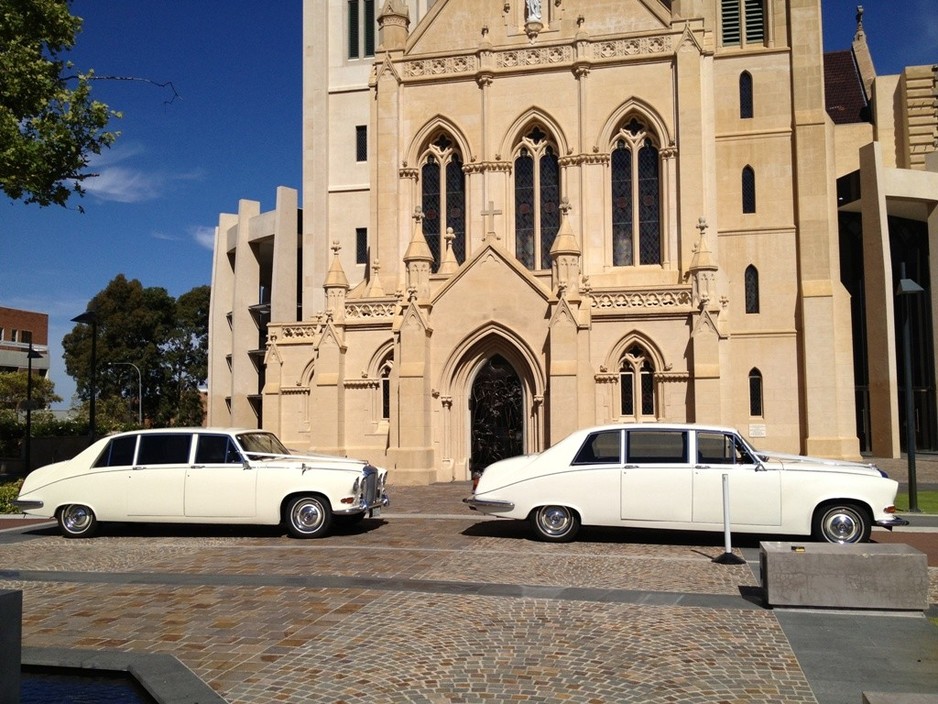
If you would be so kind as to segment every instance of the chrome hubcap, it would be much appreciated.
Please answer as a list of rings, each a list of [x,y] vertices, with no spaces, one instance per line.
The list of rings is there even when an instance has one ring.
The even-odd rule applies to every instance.
[[[850,511],[844,509],[840,509],[827,515],[825,523],[825,531],[827,536],[834,542],[852,542],[857,539],[859,532],[859,522],[856,516]]]
[[[294,524],[300,529],[304,531],[312,531],[322,524],[323,520],[323,513],[320,506],[314,502],[304,502],[299,504],[295,507],[293,512],[294,518]]]
[[[545,531],[553,535],[558,535],[562,534],[568,530],[570,523],[570,516],[568,511],[560,507],[553,506],[540,510],[540,521],[541,525]]]
[[[89,510],[83,506],[69,506],[65,511],[63,521],[68,530],[72,532],[79,532],[87,528],[91,520],[91,515]]]

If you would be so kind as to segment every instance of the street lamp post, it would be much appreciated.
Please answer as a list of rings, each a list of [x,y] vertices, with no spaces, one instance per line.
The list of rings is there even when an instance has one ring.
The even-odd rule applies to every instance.
[[[902,297],[904,318],[902,330],[903,346],[903,357],[905,396],[905,413],[908,474],[909,508],[910,512],[919,512],[917,497],[917,482],[915,462],[915,445],[914,400],[912,390],[911,324],[911,303],[909,296],[921,293],[925,290],[911,279],[906,278],[906,267],[904,261],[900,266],[900,280],[896,290],[896,297]]]
[[[143,426],[142,405],[142,375],[139,368],[136,364],[128,362],[109,362],[108,366],[124,365],[133,367],[137,373],[138,379],[138,425],[142,427]]]
[[[96,388],[96,347],[98,316],[94,311],[87,310],[87,311],[73,318],[72,322],[88,324],[91,328],[90,382],[89,387],[90,392],[89,413],[89,433],[91,441],[94,441],[96,434],[96,418],[95,414]]]
[[[26,412],[26,425],[25,462],[25,473],[31,472],[31,442],[32,438],[31,423],[32,401],[32,365],[33,359],[38,359],[42,357],[41,353],[35,350],[31,339],[30,338],[27,356],[27,389]]]

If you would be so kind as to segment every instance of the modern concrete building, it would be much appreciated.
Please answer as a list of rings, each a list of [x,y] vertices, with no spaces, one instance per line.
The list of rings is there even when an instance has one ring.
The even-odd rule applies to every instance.
[[[711,422],[738,426],[757,446],[835,457],[898,453],[903,412],[895,292],[900,264],[928,292],[912,301],[916,400],[932,429],[920,429],[922,443],[937,445],[933,322],[928,241],[938,233],[935,74],[930,67],[908,68],[902,76],[876,76],[859,17],[852,50],[824,56],[820,0],[385,0],[304,0],[304,166],[302,192],[280,187],[273,211],[247,200],[218,220],[213,271],[208,423],[273,429],[293,448],[367,457],[392,469],[397,484],[461,480],[498,457],[541,450],[579,426],[646,419]]]
[[[48,314],[34,312],[0,306],[0,373],[7,372],[26,371],[31,367],[34,374],[46,377],[49,369],[48,342]],[[31,365],[29,361],[30,348],[34,354]]]

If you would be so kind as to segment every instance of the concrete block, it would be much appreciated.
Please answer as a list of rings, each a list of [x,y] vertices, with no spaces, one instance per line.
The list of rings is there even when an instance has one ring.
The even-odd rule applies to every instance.
[[[864,692],[862,698],[862,704],[938,704],[938,693],[930,694],[886,692],[888,693],[874,692]]]
[[[22,591],[0,590],[0,704],[20,704],[21,647],[22,625]]]
[[[760,543],[762,585],[766,602],[773,606],[820,607],[857,609],[908,610],[925,611],[928,607],[928,576],[927,555],[905,544],[854,544],[848,545],[767,541]]]

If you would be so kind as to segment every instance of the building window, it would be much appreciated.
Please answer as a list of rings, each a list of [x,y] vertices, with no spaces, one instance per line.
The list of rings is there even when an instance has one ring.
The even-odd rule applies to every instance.
[[[381,419],[386,420],[390,419],[391,398],[390,379],[393,366],[393,356],[387,355],[379,370],[381,401]]]
[[[661,186],[659,150],[656,137],[641,120],[633,117],[617,132],[611,157],[613,266],[628,266],[636,264],[661,264]]]
[[[721,33],[723,46],[763,45],[765,40],[765,0],[721,0]]]
[[[753,368],[749,374],[749,394],[750,416],[755,417],[759,417],[763,416],[763,382],[761,372],[757,369]]]
[[[348,0],[348,54],[350,59],[374,56],[376,24],[374,0]]]
[[[367,139],[367,126],[361,125],[356,126],[356,161],[361,162],[367,161],[368,148]]]
[[[17,329],[11,329],[10,340],[12,342],[16,342],[18,341],[19,333]]]
[[[514,164],[515,224],[515,244],[516,256],[529,270],[551,269],[550,250],[560,226],[560,168],[556,145],[539,125],[534,125],[522,138],[517,148]]]
[[[753,118],[754,113],[753,106],[753,80],[750,72],[744,72],[739,76],[739,85],[740,119],[747,119]]]
[[[421,175],[421,194],[423,215],[423,232],[434,259],[432,269],[435,273],[438,269],[445,246],[444,236],[447,228],[452,228],[454,235],[452,246],[456,260],[461,264],[465,257],[465,177],[462,158],[457,147],[447,134],[440,132],[428,146],[422,158]]]
[[[758,270],[750,264],[745,271],[745,308],[747,314],[755,314],[759,313],[759,279]]]
[[[645,350],[637,344],[630,347],[621,360],[619,372],[620,392],[620,416],[634,418],[655,417],[654,369],[647,357]]]
[[[368,261],[368,247],[367,228],[356,228],[356,264],[366,264]]]
[[[742,213],[756,213],[756,195],[755,174],[753,168],[747,165],[742,171],[741,178],[742,204]]]

